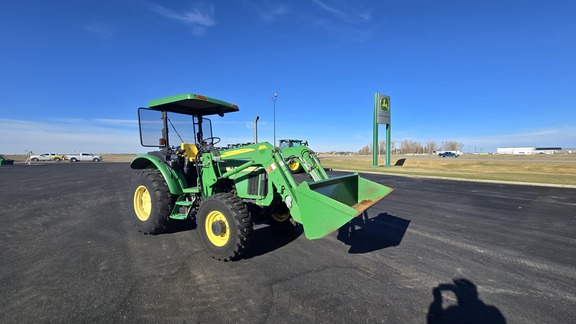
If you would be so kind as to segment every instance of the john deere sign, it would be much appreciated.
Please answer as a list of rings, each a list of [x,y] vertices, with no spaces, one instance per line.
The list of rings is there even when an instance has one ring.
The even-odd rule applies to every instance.
[[[374,123],[373,128],[373,148],[372,152],[373,156],[373,167],[378,167],[378,151],[379,146],[378,135],[378,124],[386,124],[386,166],[390,166],[391,139],[390,96],[375,93],[374,100]]]
[[[377,123],[380,124],[384,124],[389,125],[390,123],[390,97],[381,94],[377,94],[377,103],[378,107],[377,112]]]

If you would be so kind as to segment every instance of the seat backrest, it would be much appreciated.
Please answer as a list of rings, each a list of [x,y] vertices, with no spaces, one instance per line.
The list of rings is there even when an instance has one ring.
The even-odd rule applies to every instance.
[[[182,155],[188,158],[190,162],[193,162],[195,158],[198,153],[198,149],[195,144],[191,143],[181,143],[180,146],[180,150],[184,151],[184,153]]]

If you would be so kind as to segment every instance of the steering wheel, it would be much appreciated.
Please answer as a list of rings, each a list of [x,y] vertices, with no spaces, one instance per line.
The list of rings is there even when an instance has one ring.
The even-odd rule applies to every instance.
[[[208,143],[210,141],[211,141],[211,145],[219,144],[218,143],[222,140],[218,137],[207,137],[209,138],[205,138],[204,141]]]

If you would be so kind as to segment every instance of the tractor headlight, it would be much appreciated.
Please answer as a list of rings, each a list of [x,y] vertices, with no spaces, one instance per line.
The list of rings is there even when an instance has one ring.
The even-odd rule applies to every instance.
[[[292,205],[292,200],[291,196],[286,196],[285,199],[286,206],[290,209],[291,209]]]

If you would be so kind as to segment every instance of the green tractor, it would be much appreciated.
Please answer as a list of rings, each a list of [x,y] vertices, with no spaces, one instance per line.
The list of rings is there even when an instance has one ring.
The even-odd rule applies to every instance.
[[[303,140],[295,139],[280,139],[279,142],[279,147],[282,151],[282,155],[286,157],[286,161],[290,170],[293,174],[302,173],[304,169],[301,165],[307,162],[299,159],[301,150],[301,146],[308,146],[308,142]]]
[[[205,116],[222,115],[239,111],[236,105],[197,94],[184,94],[150,101],[148,108],[138,108],[140,140],[143,147],[153,147],[157,150],[137,156],[131,163],[131,168],[137,170],[131,182],[135,226],[144,234],[158,234],[167,230],[170,222],[174,220],[194,220],[204,249],[214,258],[225,261],[240,259],[252,242],[253,224],[257,221],[266,221],[274,228],[281,231],[290,230],[301,224],[308,239],[319,239],[336,230],[390,193],[392,189],[359,177],[356,173],[344,176],[329,178],[314,154],[310,154],[304,145],[300,154],[304,155],[310,180],[297,183],[285,162],[281,150],[266,142],[256,143],[228,149],[219,149],[215,146],[221,139],[212,135],[212,122]]]

